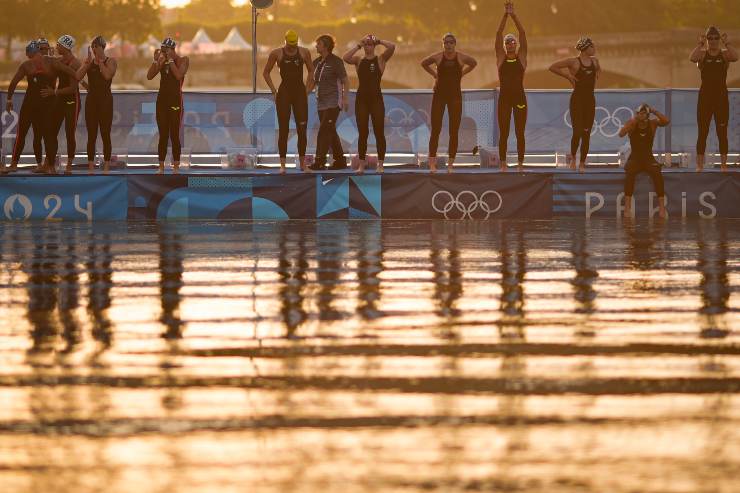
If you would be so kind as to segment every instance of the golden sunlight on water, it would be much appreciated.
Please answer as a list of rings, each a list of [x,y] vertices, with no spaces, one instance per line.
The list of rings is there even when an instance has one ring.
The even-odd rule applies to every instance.
[[[345,221],[267,223],[198,223],[0,224],[0,490],[12,492],[128,492],[357,491],[725,492],[740,491],[740,301],[740,222],[729,220],[631,224],[563,219],[548,221],[466,223]]]

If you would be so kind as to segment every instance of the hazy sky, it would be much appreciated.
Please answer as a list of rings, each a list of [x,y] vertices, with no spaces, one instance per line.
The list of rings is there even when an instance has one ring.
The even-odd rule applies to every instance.
[[[181,7],[191,2],[189,0],[161,0],[161,5],[166,8]],[[246,0],[233,0],[231,3],[236,6],[243,5],[249,2]]]

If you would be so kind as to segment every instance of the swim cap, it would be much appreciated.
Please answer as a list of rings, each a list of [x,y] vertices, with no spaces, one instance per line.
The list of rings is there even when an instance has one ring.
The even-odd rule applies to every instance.
[[[516,41],[516,37],[514,34],[510,33],[504,37],[504,43],[506,43],[510,40],[512,40]]]
[[[636,110],[636,113],[639,113],[644,111],[649,113],[650,111],[650,107],[647,103],[643,103],[639,105]]]
[[[107,44],[105,39],[100,35],[92,39],[91,46],[98,46],[104,49],[105,49],[106,45]]]
[[[164,47],[173,49],[176,47],[176,43],[171,37],[167,37],[169,38],[166,38],[162,41],[161,46]]]
[[[289,45],[295,46],[298,45],[298,34],[293,30],[291,29],[285,32],[285,42]]]
[[[721,35],[720,32],[717,27],[713,26],[711,26],[707,29],[706,34],[707,37],[714,35],[715,36],[719,36]]]
[[[456,37],[453,33],[449,32],[443,36],[443,41],[447,39],[448,38],[452,38],[455,42],[457,41]]]
[[[72,36],[68,35],[64,35],[59,38],[57,42],[66,49],[71,50],[73,49],[75,44],[75,40]]]
[[[39,46],[44,45],[49,45],[49,43],[47,39],[42,37],[42,38],[37,39],[36,42]]]
[[[585,36],[580,38],[575,47],[578,51],[584,51],[588,48],[594,46],[592,41],[589,37],[585,37]]]
[[[30,57],[34,55],[40,51],[40,48],[37,42],[38,41],[30,41],[26,47],[25,51],[27,56]]]

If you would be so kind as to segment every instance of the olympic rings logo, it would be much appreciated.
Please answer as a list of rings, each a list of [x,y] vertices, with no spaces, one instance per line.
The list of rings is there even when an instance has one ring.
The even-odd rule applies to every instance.
[[[479,197],[475,192],[468,190],[461,191],[455,197],[452,193],[443,190],[435,193],[432,198],[432,206],[435,211],[444,215],[445,219],[450,219],[450,213],[455,209],[463,215],[458,219],[473,219],[472,214],[477,210],[481,210],[485,215],[484,220],[489,219],[491,215],[499,211],[503,204],[502,196],[496,191],[490,190],[485,192]],[[492,199],[486,199],[489,195],[494,196],[498,204],[494,207],[487,201]],[[437,200],[438,196],[447,198],[441,207],[438,207]],[[440,197],[440,201],[445,200]]]
[[[386,120],[388,124],[390,134],[389,137],[408,138],[409,127],[417,127],[421,125],[428,125],[429,117],[428,113],[424,110],[418,109],[412,109],[408,112],[401,107],[396,106],[389,109],[386,114]]]
[[[416,114],[416,110],[412,110],[409,112],[407,112],[403,109],[399,107],[395,107],[388,110],[386,117],[390,123],[394,126],[408,126],[414,124],[414,115]]]
[[[631,108],[623,106],[616,108],[612,114],[606,107],[598,106],[596,109],[596,114],[591,132],[591,136],[598,132],[602,136],[606,138],[611,138],[616,137],[624,124],[630,119],[634,117],[634,112]],[[570,114],[570,110],[567,110],[563,117],[565,124],[572,129]],[[626,118],[623,121],[622,117]]]

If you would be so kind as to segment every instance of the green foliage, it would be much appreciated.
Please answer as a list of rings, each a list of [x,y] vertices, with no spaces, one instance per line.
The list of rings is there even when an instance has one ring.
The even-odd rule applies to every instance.
[[[143,41],[150,33],[157,34],[161,31],[159,0],[0,0],[0,31],[7,37],[17,37],[21,39],[32,39],[42,36],[52,40],[63,34],[71,34],[81,41],[100,34],[108,38],[118,35],[127,41],[136,42]]]
[[[645,32],[687,27],[699,29],[715,23],[726,29],[733,29],[740,25],[740,11],[737,0],[621,0],[612,2],[577,0],[515,0],[515,8],[528,33],[532,35],[578,35],[590,33],[629,32]],[[475,38],[491,38],[496,29],[504,10],[504,0],[467,0],[431,2],[427,0],[355,0],[354,7],[356,12],[386,20],[401,19],[410,31],[410,37],[414,38],[435,36],[448,31],[459,33],[460,37]],[[510,21],[506,30],[514,30]]]

